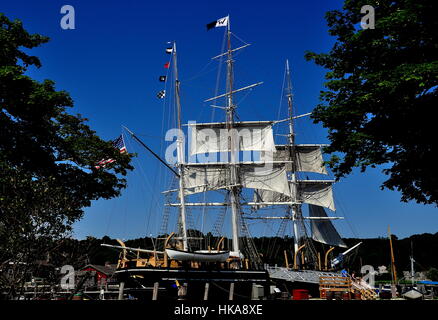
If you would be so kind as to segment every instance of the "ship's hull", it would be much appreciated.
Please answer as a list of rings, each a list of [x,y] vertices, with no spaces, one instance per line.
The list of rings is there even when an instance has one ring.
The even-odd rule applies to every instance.
[[[233,285],[234,295],[233,300],[252,300],[253,286],[264,287],[264,295],[269,294],[269,274],[264,270],[259,270],[205,269],[181,268],[127,268],[116,270],[117,277],[120,281],[125,283],[124,292],[142,300],[151,300],[153,296],[153,288],[156,283],[159,287],[157,296],[157,300],[169,300],[180,299],[178,291],[178,285],[187,285],[187,293],[184,299],[195,301],[199,301],[206,300],[206,293],[209,300],[214,301],[229,300],[231,287]],[[206,288],[207,283],[209,288]]]

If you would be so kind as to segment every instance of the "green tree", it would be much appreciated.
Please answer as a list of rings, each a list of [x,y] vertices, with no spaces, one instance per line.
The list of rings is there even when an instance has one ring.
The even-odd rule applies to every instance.
[[[103,140],[86,124],[86,120],[79,115],[72,115],[67,112],[68,108],[73,106],[73,102],[67,91],[56,91],[54,82],[49,80],[39,82],[32,79],[25,74],[29,66],[41,67],[40,59],[28,54],[29,50],[47,42],[49,38],[36,34],[28,34],[19,20],[11,21],[0,13],[0,172],[0,270],[9,272],[1,272],[0,281],[12,289],[22,282],[26,273],[35,260],[44,258],[54,240],[67,236],[71,230],[72,224],[83,216],[83,208],[89,206],[92,200],[112,198],[118,196],[127,183],[124,177],[131,168],[130,162],[132,155],[122,154],[109,142]],[[94,168],[98,161],[109,158],[117,160],[112,164],[100,169]]]
[[[326,90],[320,93],[321,102],[315,109],[312,116],[315,122],[320,122],[328,129],[330,144],[325,150],[333,155],[329,163],[337,178],[347,176],[354,167],[359,167],[363,173],[369,166],[385,165],[383,171],[389,178],[380,187],[400,191],[402,201],[414,200],[426,204],[438,204],[438,177],[435,173],[438,145],[436,137],[436,120],[433,115],[438,102],[438,21],[436,17],[438,2],[431,0],[418,1],[414,0],[345,0],[342,10],[329,11],[326,15],[330,35],[336,37],[336,41],[329,53],[318,54],[310,52],[306,52],[306,58],[329,70],[326,74]],[[362,18],[361,9],[365,5],[372,5],[375,10],[375,29],[362,29],[360,23]]]
[[[432,281],[438,281],[438,269],[436,268],[430,268],[427,272],[427,278],[431,280]]]

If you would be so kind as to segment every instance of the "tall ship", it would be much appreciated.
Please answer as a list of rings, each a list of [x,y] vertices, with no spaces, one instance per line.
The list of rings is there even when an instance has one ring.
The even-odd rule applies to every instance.
[[[223,121],[202,123],[192,121],[187,124],[182,123],[183,107],[180,100],[181,84],[178,75],[178,58],[176,41],[166,50],[172,57],[167,67],[172,71],[174,111],[176,116],[176,159],[171,161],[154,152],[147,146],[130,130],[126,128],[131,137],[145,147],[168,169],[173,178],[173,188],[162,191],[166,199],[162,231],[167,231],[170,210],[177,210],[177,228],[171,232],[163,232],[157,237],[154,249],[131,248],[119,240],[119,246],[103,244],[121,251],[116,273],[121,280],[121,292],[148,298],[178,297],[202,300],[210,297],[227,299],[264,298],[275,295],[286,284],[302,288],[308,285],[318,286],[320,276],[338,275],[343,258],[357,246],[348,249],[331,221],[341,218],[330,216],[327,212],[336,211],[332,188],[334,180],[326,179],[328,173],[324,165],[322,144],[296,144],[295,121],[310,114],[296,115],[293,100],[291,74],[288,60],[286,61],[284,98],[287,102],[288,114],[286,119],[267,121],[239,121],[236,96],[263,83],[261,82],[236,88],[233,54],[249,46],[247,43],[233,49],[229,15],[207,25],[207,29],[225,27],[226,50],[213,58],[223,61],[226,65],[226,91],[204,101],[223,114]],[[251,233],[250,227],[262,223],[273,223],[278,227],[277,236],[292,239],[291,250],[274,251],[282,264],[272,264],[266,254],[262,255]],[[211,224],[209,232],[205,234],[192,222],[196,210],[203,218],[213,211],[217,220]],[[278,144],[273,129],[281,125],[286,133],[280,136],[284,143]],[[335,258],[330,254],[336,247],[342,253]],[[163,98],[167,93],[164,89],[158,97]],[[317,179],[309,179],[308,175],[322,177]]]

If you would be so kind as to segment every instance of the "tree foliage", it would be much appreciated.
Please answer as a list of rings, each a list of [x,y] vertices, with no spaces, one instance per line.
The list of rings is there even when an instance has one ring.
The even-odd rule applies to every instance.
[[[30,264],[48,250],[49,239],[57,239],[68,234],[73,223],[83,216],[83,208],[89,206],[92,200],[112,198],[118,196],[126,184],[124,177],[131,168],[130,163],[131,155],[122,154],[109,142],[103,140],[86,124],[86,120],[79,115],[71,115],[66,111],[74,104],[67,91],[56,91],[54,82],[49,80],[37,82],[25,74],[30,66],[41,68],[41,61],[36,57],[28,54],[29,50],[47,42],[49,38],[36,34],[29,34],[19,20],[11,21],[0,13],[0,210],[0,268],[2,263],[16,267]],[[114,163],[104,168],[95,169],[96,162],[109,158],[116,159]]]
[[[435,14],[438,7],[438,2],[431,0],[390,0],[345,0],[343,10],[330,11],[326,15],[330,35],[336,37],[336,41],[329,53],[306,53],[306,58],[329,70],[326,74],[326,90],[320,93],[321,102],[315,109],[312,116],[315,122],[320,122],[328,129],[331,142],[326,151],[333,154],[329,163],[337,178],[347,176],[354,167],[359,167],[363,173],[369,166],[385,165],[383,172],[389,177],[380,187],[400,191],[403,201],[415,200],[419,203],[430,204],[438,204],[438,176],[434,173],[436,169],[438,146],[436,136],[436,121],[433,115],[438,102],[438,21]],[[365,5],[372,5],[375,10],[375,29],[361,29],[360,22],[363,16],[360,8]]]

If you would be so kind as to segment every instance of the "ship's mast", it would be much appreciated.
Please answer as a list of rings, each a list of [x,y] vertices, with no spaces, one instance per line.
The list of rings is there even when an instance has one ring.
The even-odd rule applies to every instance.
[[[298,188],[296,176],[295,137],[294,127],[293,112],[293,99],[291,79],[289,64],[288,60],[286,60],[286,67],[287,89],[287,93],[286,95],[288,103],[289,129],[289,145],[290,159],[292,159],[291,186],[292,190],[291,191],[293,195],[292,202],[297,204],[297,196]],[[299,242],[299,231],[298,226],[300,215],[300,205],[296,204],[290,205],[290,207],[293,224],[294,242],[294,252],[298,252]]]
[[[232,233],[232,249],[235,253],[240,254],[239,233],[239,222],[240,208],[239,203],[240,191],[239,187],[235,186],[238,182],[237,179],[238,175],[236,162],[238,157],[238,150],[236,150],[236,145],[235,136],[233,128],[234,120],[234,111],[235,107],[233,104],[233,64],[231,42],[230,20],[228,15],[227,36],[227,92],[226,118],[228,134],[228,144],[230,152],[230,156],[229,160],[231,172],[231,185],[234,185],[230,189],[230,198],[232,213],[231,217]]]
[[[176,43],[174,40],[173,44],[172,53],[174,71],[175,85],[175,98],[176,104],[178,132],[177,143],[177,161],[179,176],[179,186],[180,210],[181,223],[182,231],[183,247],[184,251],[188,251],[187,231],[186,216],[186,211],[184,189],[184,166],[185,162],[184,151],[184,137],[182,131],[181,113],[180,92],[180,82],[178,77],[177,58],[177,54]]]
[[[411,252],[410,261],[411,277],[411,281],[413,286],[415,283],[415,278],[414,263],[415,261],[413,257],[413,244],[411,240]]]

